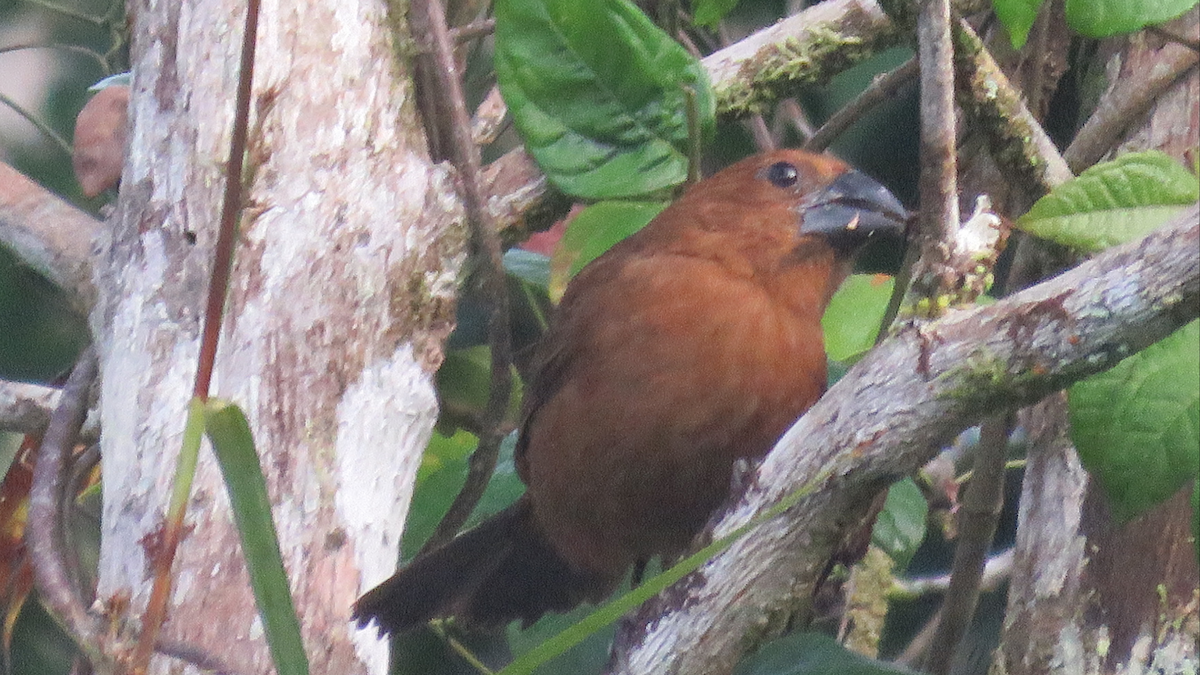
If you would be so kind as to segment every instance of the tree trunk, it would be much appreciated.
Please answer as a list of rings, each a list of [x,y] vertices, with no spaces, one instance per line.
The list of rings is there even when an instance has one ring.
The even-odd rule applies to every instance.
[[[419,459],[437,414],[432,374],[442,359],[442,341],[452,327],[454,294],[466,238],[460,205],[447,171],[430,163],[412,99],[412,81],[404,53],[403,17],[389,17],[382,2],[266,2],[260,20],[246,174],[246,200],[212,392],[243,407],[254,434],[313,673],[385,673],[387,647],[371,633],[352,630],[349,608],[359,592],[391,573]],[[101,353],[104,501],[99,597],[103,602],[130,598],[127,618],[139,616],[149,594],[148,563],[170,491],[193,381],[229,145],[245,3],[232,0],[132,4],[131,147],[111,233],[101,246],[97,277],[101,298],[92,319]],[[219,656],[238,673],[273,673],[220,473],[206,447],[192,491],[164,638]],[[177,672],[178,663],[158,656],[151,672]]]

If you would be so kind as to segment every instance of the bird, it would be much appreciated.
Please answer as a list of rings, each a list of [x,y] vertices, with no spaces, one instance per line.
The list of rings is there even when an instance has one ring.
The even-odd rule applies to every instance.
[[[588,264],[570,281],[534,357],[521,414],[514,464],[527,490],[514,504],[408,565],[358,599],[351,614],[361,628],[374,622],[383,633],[404,633],[440,617],[482,628],[497,628],[519,618],[526,627],[547,612],[562,612],[607,598],[632,569],[659,555],[666,561],[682,554],[729,495],[736,463],[763,458],[783,433],[825,392],[827,376],[821,317],[832,295],[851,270],[856,252],[873,237],[902,235],[909,216],[902,205],[884,186],[831,155],[784,148],[746,158],[694,184],[648,224]]]

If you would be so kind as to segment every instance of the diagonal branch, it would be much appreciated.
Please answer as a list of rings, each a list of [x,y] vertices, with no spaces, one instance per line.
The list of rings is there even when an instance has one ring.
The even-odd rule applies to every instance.
[[[1150,345],[1200,315],[1200,205],[1195,205],[1144,240],[1117,247],[1051,280],[986,307],[954,312],[922,327],[902,331],[882,343],[832,388],[780,441],[711,528],[714,537],[727,534],[831,466],[833,478],[782,517],[761,526],[667,592],[646,603],[618,636],[609,673],[632,674],[679,672],[727,673],[755,643],[780,634],[794,618],[805,619],[813,590],[843,529],[891,480],[916,470],[955,434],[998,409],[1031,404]]]

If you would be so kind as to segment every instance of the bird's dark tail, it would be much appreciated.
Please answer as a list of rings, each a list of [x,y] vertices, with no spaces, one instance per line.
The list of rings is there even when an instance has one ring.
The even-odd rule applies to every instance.
[[[392,633],[406,632],[435,618],[454,617],[477,627],[496,627],[518,618],[527,626],[547,612],[564,612],[585,601],[598,601],[610,593],[619,581],[574,569],[555,551],[536,525],[528,498],[524,498],[438,549],[420,557],[359,599],[355,604],[353,616],[361,628],[373,620],[382,631]]]

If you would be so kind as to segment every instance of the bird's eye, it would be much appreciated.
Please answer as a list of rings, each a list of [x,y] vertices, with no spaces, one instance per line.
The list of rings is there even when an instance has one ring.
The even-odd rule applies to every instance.
[[[766,172],[766,178],[775,186],[781,188],[789,188],[795,185],[799,179],[799,173],[797,169],[793,164],[786,162],[777,162],[769,167]]]

